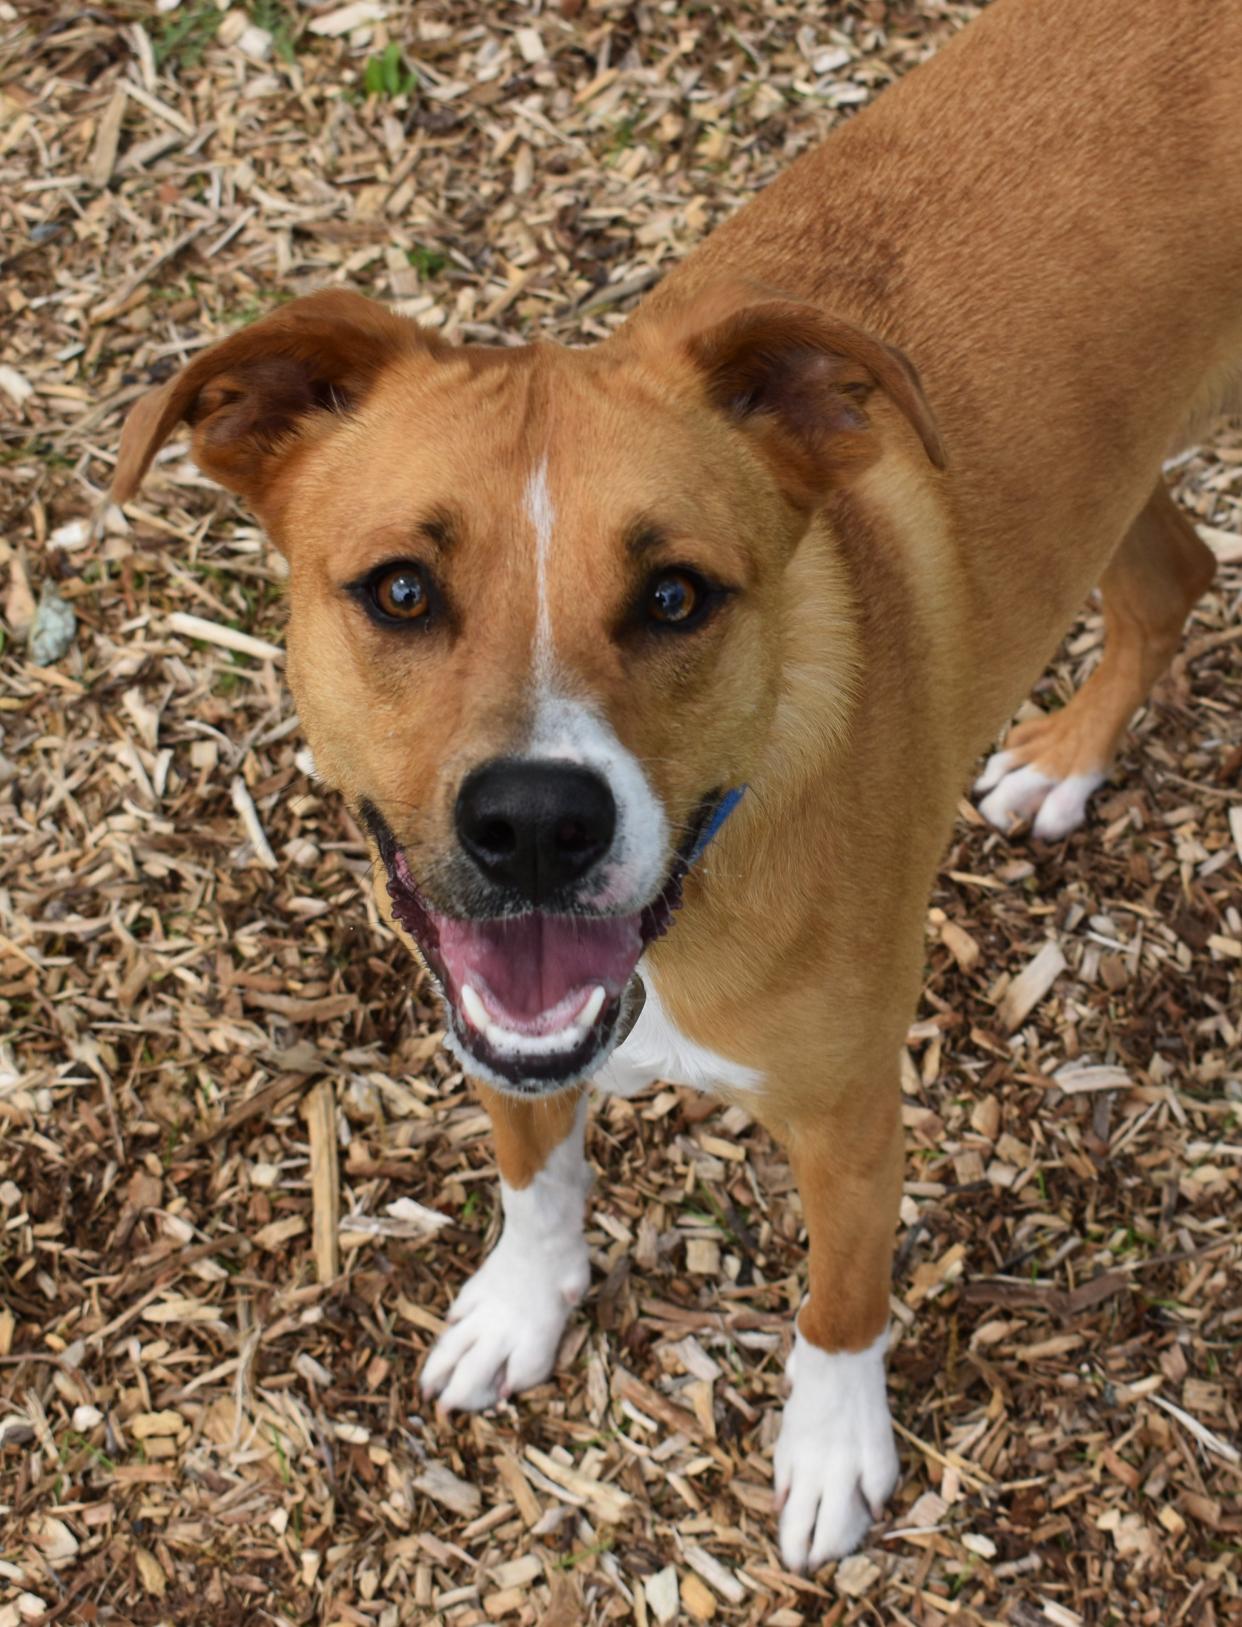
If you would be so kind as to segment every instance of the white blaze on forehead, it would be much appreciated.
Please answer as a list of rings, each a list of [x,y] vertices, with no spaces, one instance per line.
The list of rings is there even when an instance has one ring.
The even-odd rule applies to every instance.
[[[536,618],[533,663],[536,682],[544,686],[550,681],[552,665],[552,633],[548,586],[548,565],[555,520],[555,513],[548,487],[548,461],[546,455],[527,480],[524,496],[524,506],[535,535]]]
[[[548,485],[548,460],[546,455],[529,475],[522,500],[535,540],[536,619],[531,668],[536,706],[525,756],[530,759],[569,761],[595,770],[609,786],[616,804],[617,822],[612,848],[592,879],[592,895],[582,900],[608,912],[623,913],[643,907],[659,892],[668,865],[668,827],[664,812],[637,758],[623,746],[608,723],[591,704],[567,695],[564,674],[556,674],[549,587],[552,545],[556,516]]]

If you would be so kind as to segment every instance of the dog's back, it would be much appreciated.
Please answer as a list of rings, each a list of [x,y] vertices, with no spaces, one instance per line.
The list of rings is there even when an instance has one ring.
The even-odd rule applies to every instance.
[[[918,367],[944,437],[952,475],[946,496],[958,545],[950,564],[972,605],[989,607],[986,627],[968,617],[982,637],[1007,636],[1026,649],[1022,687],[1032,680],[1153,489],[1164,457],[1233,403],[1242,373],[1242,7],[1233,0],[1142,0],[1084,5],[1078,0],[999,0],[935,58],[814,149],[712,236],[646,303],[640,322],[688,300],[728,268],[849,317],[903,347]],[[984,652],[966,646],[960,667],[969,676]],[[992,730],[1015,693],[981,719]]]
[[[1151,379],[1109,356],[1108,335],[1133,318],[1152,330],[1147,365],[1161,370],[1164,394],[1195,386],[1212,365],[1229,321],[1242,349],[1242,11],[1234,0],[1150,0],[1082,5],[1079,0],[995,0],[993,7],[938,55],[814,149],[707,240],[643,307],[643,320],[744,258],[750,275],[798,297],[813,299],[883,333],[901,329],[950,437],[963,435],[989,405],[977,371],[981,337],[1010,410],[1014,369],[1023,368],[1034,391],[1048,384],[1066,347],[1073,347],[1101,394],[1131,393]],[[966,357],[976,386],[968,390],[961,377]]]

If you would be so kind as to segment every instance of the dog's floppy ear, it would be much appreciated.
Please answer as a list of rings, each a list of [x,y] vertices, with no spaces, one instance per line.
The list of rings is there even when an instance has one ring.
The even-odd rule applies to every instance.
[[[438,348],[440,343],[412,322],[355,293],[334,288],[298,299],[202,352],[176,375],[136,403],[125,421],[112,487],[113,499],[123,503],[136,491],[156,452],[183,419],[193,427],[193,459],[205,474],[255,504],[270,481],[278,463],[314,414],[346,414],[364,397],[385,363],[404,351]]]
[[[913,427],[930,462],[939,470],[946,461],[937,426],[915,369],[903,353],[854,325],[799,302],[780,299],[742,306],[718,322],[682,337],[683,348],[699,371],[713,405],[754,436],[760,448],[774,466],[785,492],[799,507],[812,507],[878,455],[879,447],[864,406],[876,390],[887,396]]]

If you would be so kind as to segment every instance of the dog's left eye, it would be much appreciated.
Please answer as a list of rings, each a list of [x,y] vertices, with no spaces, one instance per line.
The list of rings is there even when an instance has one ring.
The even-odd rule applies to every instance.
[[[708,607],[711,593],[703,579],[686,570],[674,569],[660,572],[648,584],[645,595],[644,610],[647,621],[659,627],[684,630],[698,622]]]

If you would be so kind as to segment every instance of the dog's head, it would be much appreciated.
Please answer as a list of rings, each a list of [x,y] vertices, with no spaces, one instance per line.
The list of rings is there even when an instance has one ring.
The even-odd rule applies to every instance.
[[[797,303],[766,299],[636,328],[593,350],[455,348],[359,296],[335,290],[299,300],[206,351],[132,410],[124,431],[113,491],[124,501],[178,422],[189,422],[199,468],[246,499],[290,562],[289,678],[320,773],[344,792],[382,860],[381,902],[417,945],[445,995],[452,1038],[470,1070],[515,1091],[542,1092],[588,1076],[611,1048],[643,947],[668,926],[687,865],[726,793],[754,776],[781,686],[787,562],[828,493],[877,456],[879,442],[903,415],[938,463],[936,431],[910,364],[880,341]],[[872,429],[864,402],[886,398],[885,430]]]

